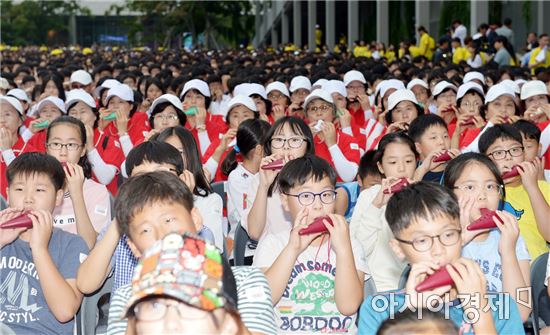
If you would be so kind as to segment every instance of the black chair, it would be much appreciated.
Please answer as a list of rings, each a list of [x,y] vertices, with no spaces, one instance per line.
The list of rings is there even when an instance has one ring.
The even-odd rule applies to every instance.
[[[98,335],[107,333],[108,310],[114,277],[112,274],[111,276],[107,277],[102,287],[92,294],[84,296],[80,309],[75,318],[76,328],[76,335],[86,335],[93,334]]]
[[[539,318],[542,318],[546,325],[550,324],[549,316],[550,314],[550,307],[547,288],[544,284],[546,273],[546,269],[548,261],[549,253],[541,254],[531,265],[530,275],[531,277],[532,311],[531,320],[534,335],[539,335],[540,323]]]
[[[235,266],[245,266],[245,257],[246,247],[249,240],[249,237],[245,229],[241,226],[240,221],[236,228],[234,238],[233,250],[233,254],[234,262]]]

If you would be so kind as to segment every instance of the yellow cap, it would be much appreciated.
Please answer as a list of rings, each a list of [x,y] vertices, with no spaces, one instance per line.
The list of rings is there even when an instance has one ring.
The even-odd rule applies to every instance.
[[[56,49],[52,50],[50,54],[53,56],[59,55],[63,54],[63,50],[59,49]]]
[[[91,48],[87,47],[83,49],[82,52],[84,55],[88,55],[93,53],[93,50]]]
[[[47,52],[48,50],[48,49],[45,45],[41,45],[43,46],[40,46],[39,51],[42,52]]]

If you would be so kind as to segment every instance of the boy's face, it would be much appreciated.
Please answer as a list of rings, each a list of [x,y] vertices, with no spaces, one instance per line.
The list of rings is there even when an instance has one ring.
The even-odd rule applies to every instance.
[[[539,150],[540,148],[540,144],[534,139],[527,138],[522,132],[523,145],[524,149],[524,157],[525,161],[533,161],[538,155]]]
[[[461,241],[460,234],[456,235],[458,230],[460,230],[460,224],[458,219],[452,219],[447,215],[438,215],[431,218],[417,218],[405,229],[395,236],[401,240],[411,242],[416,241],[417,250],[413,245],[401,242],[394,239],[390,240],[390,245],[397,256],[405,259],[411,264],[426,262],[433,262],[441,266],[456,261],[461,255]],[[419,248],[424,251],[418,251],[418,246],[425,246],[431,244],[431,248]],[[456,240],[456,244],[448,242]],[[443,240],[445,244],[440,241]]]
[[[515,140],[506,138],[499,138],[488,148],[486,154],[495,164],[498,168],[501,174],[502,174],[511,170],[513,166],[517,165],[525,161],[525,152],[522,150],[523,144],[519,143]],[[514,153],[518,152],[517,156],[513,156],[510,152]],[[520,178],[519,176],[515,178]]]
[[[44,210],[52,213],[55,207],[61,204],[63,197],[63,190],[61,189],[56,191],[54,185],[49,176],[43,173],[34,173],[30,175],[19,174],[15,175],[14,179],[7,189],[9,208],[18,208],[28,210]]]
[[[181,204],[170,202],[156,202],[146,206],[140,211],[136,212],[129,223],[129,245],[136,257],[141,257],[142,253],[156,242],[170,233],[175,232],[182,234],[186,232],[192,233],[196,233],[202,225],[202,219],[196,207],[189,211]]]
[[[361,188],[361,190],[367,189],[375,185],[377,185],[381,183],[382,177],[378,174],[368,174],[368,175],[361,179],[361,177],[357,175],[357,179],[359,184]]]
[[[310,179],[305,183],[301,185],[296,185],[289,190],[287,194],[281,194],[281,197],[283,208],[290,213],[293,222],[302,208],[307,207],[308,211],[308,222],[312,222],[316,218],[335,213],[335,198],[336,194],[334,185],[331,183],[329,178],[325,176],[322,180],[318,181]],[[314,202],[310,203],[312,198]]]
[[[450,148],[451,142],[447,129],[447,128],[440,125],[433,125],[428,127],[420,137],[419,142],[415,142],[416,148],[422,159],[428,155],[432,152],[444,150],[448,150]]]

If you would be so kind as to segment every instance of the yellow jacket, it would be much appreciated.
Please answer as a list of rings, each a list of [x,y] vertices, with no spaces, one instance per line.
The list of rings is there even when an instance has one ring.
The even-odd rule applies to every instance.
[[[545,68],[550,66],[550,52],[547,46],[545,61],[540,64],[536,66],[532,69],[532,73],[534,74],[536,69],[538,68],[545,67]],[[533,65],[537,63],[536,58],[541,51],[541,47],[537,47],[532,51],[530,56],[529,65]]]
[[[467,61],[471,56],[470,52],[464,47],[459,47],[454,50],[452,60],[454,64],[458,64],[462,61]]]

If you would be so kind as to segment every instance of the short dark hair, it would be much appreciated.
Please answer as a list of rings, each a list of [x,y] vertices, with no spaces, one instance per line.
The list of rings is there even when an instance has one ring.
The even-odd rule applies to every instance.
[[[264,151],[264,156],[269,156],[272,154],[271,147],[271,138],[278,132],[283,129],[284,125],[288,124],[291,129],[293,133],[303,135],[306,141],[307,145],[306,154],[314,154],[315,146],[313,141],[313,135],[310,128],[305,121],[299,118],[290,116],[286,116],[277,120],[270,129],[265,138]]]
[[[134,168],[146,162],[162,164],[171,164],[175,166],[177,175],[180,175],[183,171],[183,160],[178,150],[171,145],[167,143],[156,141],[146,141],[135,147],[130,151],[126,159],[126,174],[130,177]]]
[[[187,121],[187,116],[182,111],[175,107],[169,102],[164,102],[155,106],[155,107],[151,112],[149,118],[149,122],[151,129],[154,129],[155,125],[155,115],[156,115],[164,111],[167,107],[172,106],[176,112],[176,114],[178,118],[179,125],[184,126],[186,126],[185,125]]]
[[[520,131],[521,134],[528,139],[537,140],[535,141],[540,142],[541,132],[541,131],[534,123],[527,120],[517,120],[512,126]]]
[[[20,155],[11,162],[7,169],[6,174],[8,186],[13,182],[17,175],[22,175],[26,177],[36,174],[44,174],[48,176],[54,186],[55,190],[58,191],[64,187],[65,179],[65,173],[61,164],[57,159],[44,153],[34,152],[28,152]]]
[[[358,175],[362,180],[368,176],[382,176],[378,168],[376,158],[376,149],[368,151],[361,157],[358,170]]]
[[[114,207],[118,226],[121,233],[128,235],[129,231],[129,226],[134,216],[144,208],[159,202],[174,203],[181,204],[190,212],[193,207],[193,195],[184,182],[177,176],[172,173],[165,171],[158,171],[136,175],[128,179],[120,188],[116,198]]]
[[[408,135],[414,142],[418,142],[422,136],[427,130],[429,128],[433,126],[440,126],[447,130],[447,126],[444,120],[439,116],[435,114],[421,114],[415,119],[411,122],[408,131]]]
[[[479,149],[481,153],[486,154],[488,149],[496,140],[501,139],[509,139],[514,140],[521,144],[523,143],[520,131],[516,128],[511,125],[505,124],[500,124],[492,127],[485,131],[481,136],[479,142]]]
[[[278,186],[281,192],[284,193],[288,192],[292,188],[302,185],[312,178],[315,181],[321,181],[323,178],[328,177],[332,185],[335,186],[337,177],[335,171],[325,159],[309,154],[302,157],[292,160],[285,165],[277,177],[278,181]]]
[[[408,186],[393,195],[388,202],[385,214],[386,219],[390,228],[396,237],[400,232],[409,227],[414,220],[421,219],[425,219],[429,220],[442,215],[458,220],[460,214],[460,210],[456,196],[448,189],[436,183],[422,181]]]
[[[447,335],[458,334],[457,326],[450,320],[445,318],[443,314],[426,308],[424,308],[420,311],[417,310],[413,311],[407,308],[403,311],[400,311],[392,318],[385,320],[378,329],[376,335],[386,335],[412,332],[417,333],[422,333],[426,331],[426,327],[433,327],[437,328],[438,333]],[[418,318],[420,314],[423,318]]]
[[[381,163],[386,149],[389,144],[395,143],[399,143],[406,144],[410,149],[414,153],[415,157],[418,157],[418,153],[416,149],[415,145],[411,138],[403,131],[397,131],[399,132],[390,133],[383,136],[378,145],[376,157],[376,161]]]

